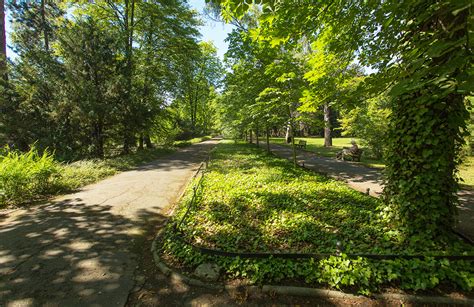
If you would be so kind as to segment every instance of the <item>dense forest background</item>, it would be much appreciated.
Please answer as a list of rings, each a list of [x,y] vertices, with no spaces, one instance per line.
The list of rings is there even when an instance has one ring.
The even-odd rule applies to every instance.
[[[196,11],[191,10],[184,1],[147,1],[129,0],[120,2],[114,1],[43,1],[8,1],[2,4],[2,12],[8,11],[12,26],[11,40],[10,44],[16,55],[2,62],[0,133],[2,143],[21,150],[26,150],[34,143],[38,149],[50,148],[61,160],[72,160],[87,157],[104,157],[118,152],[127,153],[136,148],[152,147],[154,143],[166,143],[173,140],[208,134],[215,130],[213,102],[217,93],[216,89],[222,77],[222,66],[211,43],[200,42],[198,27],[201,23]],[[5,57],[5,36],[3,36],[2,49]]]

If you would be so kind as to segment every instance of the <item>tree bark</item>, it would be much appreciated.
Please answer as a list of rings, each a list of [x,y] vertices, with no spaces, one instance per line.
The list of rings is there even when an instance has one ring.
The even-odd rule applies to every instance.
[[[145,144],[148,149],[152,149],[153,148],[153,144],[152,144],[150,136],[147,134],[144,135],[144,140]]]
[[[328,103],[325,103],[324,106],[324,147],[331,147],[332,145],[331,125],[330,121],[331,111],[330,107]]]
[[[126,34],[126,43],[125,47],[126,67],[125,73],[126,83],[126,92],[125,103],[123,129],[124,127],[124,138],[123,153],[127,155],[130,151],[130,148],[133,144],[134,133],[133,132],[136,127],[130,127],[129,119],[132,115],[130,114],[131,112],[128,107],[132,105],[132,99],[131,94],[132,88],[133,66],[133,44],[134,24],[134,20],[135,0],[125,0],[124,27]]]
[[[249,132],[250,134],[250,138],[249,143],[251,143],[252,145],[253,141],[253,134],[251,128]]]
[[[46,0],[41,0],[41,10],[40,12],[41,16],[41,20],[44,38],[45,51],[48,52],[49,50],[49,36],[47,23],[46,18],[46,11],[45,4]]]
[[[258,148],[259,145],[259,128],[257,124],[256,129],[256,144]]]
[[[143,150],[144,148],[144,137],[142,133],[139,137],[139,141],[138,144],[139,142],[138,148],[139,150]]]
[[[266,141],[267,145],[266,143],[267,152],[270,153],[270,149],[269,136],[269,129],[267,125],[266,130]]]
[[[291,137],[292,151],[293,157],[294,167],[297,167],[296,149],[295,144],[294,135],[294,131],[293,126],[291,126],[290,131]]]
[[[5,81],[9,80],[8,79],[7,68],[7,52],[6,48],[7,46],[6,39],[5,18],[5,2],[4,0],[0,0],[0,32],[1,30],[0,37],[0,73]]]
[[[286,131],[285,138],[287,144],[291,143],[291,140],[292,136],[290,124],[288,124],[287,127]]]

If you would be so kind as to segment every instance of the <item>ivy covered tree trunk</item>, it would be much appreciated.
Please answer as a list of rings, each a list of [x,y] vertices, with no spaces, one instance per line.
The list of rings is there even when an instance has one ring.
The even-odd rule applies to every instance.
[[[456,177],[457,166],[460,162],[460,152],[464,141],[466,122],[468,115],[464,101],[462,77],[467,68],[451,69],[458,63],[468,63],[472,56],[462,39],[467,36],[467,11],[456,16],[448,11],[441,11],[415,27],[411,35],[418,35],[427,40],[418,43],[420,52],[418,58],[431,68],[421,79],[413,81],[413,74],[401,80],[394,90],[395,99],[390,121],[385,175],[386,179],[385,192],[389,202],[389,213],[402,233],[402,237],[416,243],[425,243],[450,231],[455,224],[458,185]],[[417,72],[416,68],[408,64],[407,71]],[[422,35],[433,32],[437,35],[434,44],[431,34]],[[414,91],[413,84],[420,85]],[[440,48],[435,54],[433,47]],[[446,30],[448,24],[453,31]],[[451,48],[458,43],[459,48]]]
[[[330,107],[328,103],[325,103],[323,107],[324,107],[324,147],[332,147],[331,123],[330,121],[331,117],[331,111]]]

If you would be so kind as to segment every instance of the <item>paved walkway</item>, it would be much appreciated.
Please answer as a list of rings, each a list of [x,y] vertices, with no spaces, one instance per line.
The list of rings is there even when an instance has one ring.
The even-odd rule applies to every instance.
[[[124,172],[95,184],[87,186],[79,192],[58,198],[47,204],[14,211],[0,211],[0,306],[35,306],[40,305],[57,306],[122,306],[126,303],[129,293],[136,284],[142,282],[136,272],[141,251],[137,243],[150,225],[157,225],[164,219],[163,210],[175,201],[198,165],[207,155],[208,151],[217,143],[216,139],[190,146],[168,156],[130,171]]]
[[[332,158],[317,156],[312,152],[301,150],[297,150],[297,160],[304,163],[305,167],[320,172],[337,179],[346,181],[348,185],[357,190],[366,193],[369,188],[370,195],[378,197],[382,193],[383,187],[381,170],[367,167],[358,163],[337,160]],[[458,193],[460,201],[458,208],[460,221],[458,229],[474,241],[474,190],[462,190]],[[271,151],[277,155],[292,160],[293,158],[292,149],[288,147],[274,144],[270,144]],[[266,147],[266,143],[260,143],[260,147]]]

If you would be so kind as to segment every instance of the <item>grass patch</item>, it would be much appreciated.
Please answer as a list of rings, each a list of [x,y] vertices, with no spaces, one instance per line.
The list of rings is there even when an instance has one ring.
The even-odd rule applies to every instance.
[[[205,176],[197,205],[182,225],[188,240],[199,246],[221,249],[226,251],[263,252],[336,253],[336,241],[342,242],[346,253],[405,254],[425,254],[428,258],[421,260],[392,260],[376,261],[363,258],[351,259],[333,256],[323,260],[251,259],[239,259],[205,256],[174,238],[172,228],[167,229],[164,248],[167,255],[191,268],[206,261],[217,262],[230,277],[245,277],[257,283],[279,281],[286,278],[303,280],[311,284],[326,284],[336,288],[356,287],[359,293],[367,294],[389,283],[404,289],[416,290],[433,288],[443,281],[466,290],[472,289],[474,273],[472,262],[429,259],[430,254],[449,254],[474,253],[473,248],[464,244],[458,237],[441,238],[435,242],[403,242],[398,232],[382,218],[383,206],[379,200],[350,189],[343,183],[301,168],[294,168],[287,160],[274,157],[251,145],[226,143],[222,143],[213,151],[210,166]],[[178,208],[173,220],[178,221],[183,215],[191,194],[189,189]]]
[[[463,179],[462,184],[462,185],[467,187],[471,189],[474,189],[474,156],[469,156],[467,157],[466,157],[464,162],[460,167],[459,172],[459,176]]]

